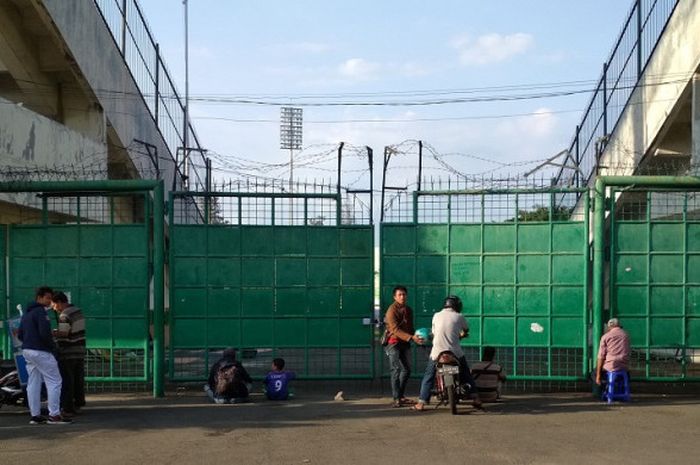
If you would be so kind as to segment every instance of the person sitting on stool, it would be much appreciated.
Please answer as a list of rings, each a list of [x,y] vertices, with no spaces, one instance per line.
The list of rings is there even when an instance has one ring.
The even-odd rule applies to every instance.
[[[630,345],[628,333],[623,330],[617,318],[612,318],[607,323],[606,328],[606,333],[601,337],[598,354],[595,383],[601,385],[604,371],[608,372],[621,371],[627,372],[630,358]]]

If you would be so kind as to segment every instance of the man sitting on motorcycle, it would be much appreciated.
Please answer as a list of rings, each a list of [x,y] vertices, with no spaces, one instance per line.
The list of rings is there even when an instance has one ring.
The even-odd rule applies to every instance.
[[[475,383],[471,376],[469,368],[460,343],[461,339],[468,336],[469,329],[467,321],[461,313],[463,305],[459,297],[452,295],[445,299],[442,310],[433,315],[432,323],[433,345],[427,364],[421,385],[418,403],[414,406],[414,410],[424,410],[425,406],[429,401],[435,381],[436,365],[439,356],[444,352],[449,351],[458,359],[460,367],[460,382],[469,393],[474,407],[481,408],[481,403]]]

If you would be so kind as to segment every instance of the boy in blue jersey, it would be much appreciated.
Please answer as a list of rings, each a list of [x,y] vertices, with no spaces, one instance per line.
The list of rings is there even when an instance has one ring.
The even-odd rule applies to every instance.
[[[288,382],[296,378],[295,372],[284,371],[285,363],[284,359],[280,358],[275,358],[272,363],[272,370],[267,375],[264,382],[266,396],[270,400],[287,400],[290,396],[288,390]]]

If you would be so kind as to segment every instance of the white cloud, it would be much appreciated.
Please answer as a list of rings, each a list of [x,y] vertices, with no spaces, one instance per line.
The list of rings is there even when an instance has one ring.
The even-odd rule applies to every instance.
[[[363,81],[372,80],[376,78],[381,67],[381,65],[377,63],[371,62],[361,58],[351,58],[340,64],[338,68],[340,75],[345,78],[358,81]]]
[[[531,34],[523,33],[516,33],[508,35],[503,35],[496,33],[490,33],[472,39],[468,36],[459,36],[453,39],[450,44],[459,54],[460,62],[465,65],[484,65],[502,62],[514,56],[524,53],[533,47],[534,43],[534,38]]]

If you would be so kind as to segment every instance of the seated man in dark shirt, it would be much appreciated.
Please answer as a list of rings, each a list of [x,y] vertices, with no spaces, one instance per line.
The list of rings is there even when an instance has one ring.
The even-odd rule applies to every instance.
[[[252,379],[240,362],[236,360],[236,350],[232,348],[224,350],[222,358],[212,365],[207,384],[204,388],[208,396],[216,403],[232,403],[245,402],[249,400],[249,387],[252,383]]]

